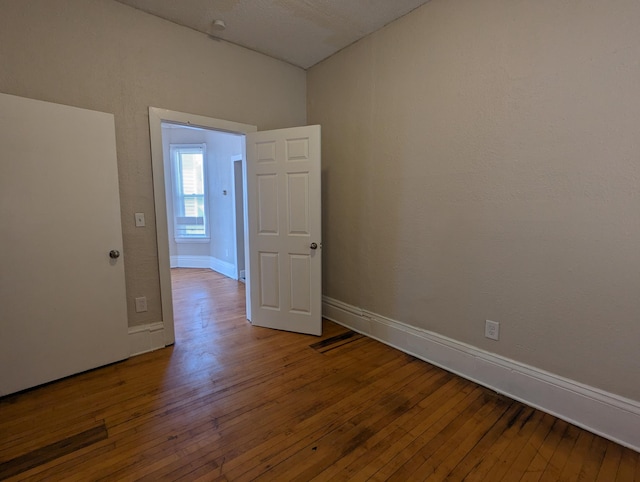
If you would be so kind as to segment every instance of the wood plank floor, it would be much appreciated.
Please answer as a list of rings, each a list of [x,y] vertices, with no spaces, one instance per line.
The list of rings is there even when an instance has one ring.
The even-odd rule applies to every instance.
[[[640,481],[639,454],[534,409],[492,393],[467,381],[325,320],[322,338],[252,327],[244,318],[244,285],[207,270],[173,270],[177,345],[0,399],[0,480],[137,480],[298,481],[359,480],[616,481]]]

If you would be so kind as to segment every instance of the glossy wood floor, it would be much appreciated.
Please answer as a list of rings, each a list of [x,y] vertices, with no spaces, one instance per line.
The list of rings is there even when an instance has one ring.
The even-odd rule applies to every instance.
[[[0,400],[0,479],[19,480],[230,480],[306,481],[363,480],[498,480],[548,481],[567,480],[640,481],[639,454],[521,404],[493,394],[476,385],[327,321],[321,338],[251,327],[244,318],[244,286],[207,270],[175,270],[174,281],[177,345]]]

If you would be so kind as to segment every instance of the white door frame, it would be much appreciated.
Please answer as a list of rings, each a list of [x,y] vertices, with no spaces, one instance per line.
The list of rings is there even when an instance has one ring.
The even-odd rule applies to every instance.
[[[174,111],[153,107],[149,107],[149,118],[154,196],[155,208],[158,261],[162,315],[166,346],[175,343],[175,337],[170,267],[169,240],[166,200],[164,162],[161,122],[166,122],[244,135],[248,133],[258,131],[256,126],[191,114]],[[249,279],[249,261],[245,259],[245,267],[247,279]],[[247,298],[251,294],[247,288]],[[247,160],[243,151],[243,159]]]
[[[233,202],[233,220],[235,228],[233,235],[233,242],[235,253],[234,257],[235,261],[237,280],[245,279],[246,275],[246,260],[242,266],[242,271],[240,268],[240,257],[242,252],[242,260],[246,258],[245,252],[246,242],[244,234],[241,239],[238,235],[238,227],[239,221],[242,221],[242,230],[244,233],[244,225],[246,217],[246,207],[244,203],[245,198],[244,194],[245,178],[244,174],[246,161],[245,162],[246,154],[241,155],[235,155],[231,157],[231,178],[232,180],[231,191]],[[238,204],[239,200],[242,205],[243,214],[241,219],[238,218]],[[242,187],[240,192],[236,189],[239,180]],[[236,169],[239,165],[240,169],[240,179],[238,179],[238,173]]]

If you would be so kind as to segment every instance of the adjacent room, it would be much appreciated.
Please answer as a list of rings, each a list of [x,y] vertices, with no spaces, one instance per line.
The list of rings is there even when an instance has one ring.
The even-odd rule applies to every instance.
[[[244,241],[243,234],[242,181],[243,137],[231,133],[167,123],[162,123],[162,130],[165,189],[170,261],[171,268],[209,268],[234,279],[244,279]]]
[[[2,259],[0,274],[0,480],[640,480],[640,214],[640,3],[635,1],[370,0],[219,0],[186,2],[131,0],[0,0],[0,208]],[[268,243],[286,234],[287,252]],[[58,322],[75,327],[84,338],[56,328]],[[311,319],[311,328],[295,329],[299,319]],[[68,368],[82,358],[92,360],[78,369]],[[94,227],[108,217],[111,229]],[[95,265],[83,261],[99,252]]]

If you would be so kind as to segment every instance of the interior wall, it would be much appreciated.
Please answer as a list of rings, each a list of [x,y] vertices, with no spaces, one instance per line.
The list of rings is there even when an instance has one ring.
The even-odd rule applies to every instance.
[[[640,237],[640,97],[637,90],[640,83],[640,3],[631,0],[529,1],[473,0],[435,0],[308,70],[308,122],[323,127],[324,294],[337,300],[419,327],[512,359],[635,400],[640,400],[638,341],[640,337],[640,251],[637,244]],[[499,342],[483,337],[486,319],[501,322]]]
[[[246,49],[229,44],[147,14],[111,0],[0,0],[0,92],[112,113],[115,117],[127,292],[129,326],[161,321],[161,312],[149,135],[148,110],[151,106],[255,125],[260,129],[289,127],[306,123],[306,75],[303,70]],[[134,298],[146,295],[148,302],[148,313],[135,313]],[[145,212],[147,224],[145,228],[135,228],[134,212]]]
[[[244,206],[244,195],[243,174],[244,168],[241,156],[239,156],[233,161],[234,177],[234,193],[235,215],[237,260],[238,278],[244,281],[246,277],[245,243],[244,228],[245,219]]]
[[[232,157],[242,155],[242,136],[210,130],[173,126],[162,126],[165,173],[170,173],[165,179],[167,198],[167,208],[169,232],[169,246],[170,256],[210,256],[226,263],[235,264],[234,252],[234,238],[235,232],[234,215],[235,203],[233,197],[233,164]],[[205,144],[206,163],[207,163],[209,221],[210,242],[188,242],[177,243],[174,236],[172,182],[170,148],[170,144]]]
[[[233,163],[232,158],[236,156],[242,156],[244,136],[212,131],[208,131],[210,143],[214,145],[213,154],[214,158],[209,173],[211,232],[217,234],[212,240],[210,256],[227,263],[236,264],[234,240],[235,228],[234,218],[235,200],[233,196],[234,188]]]

